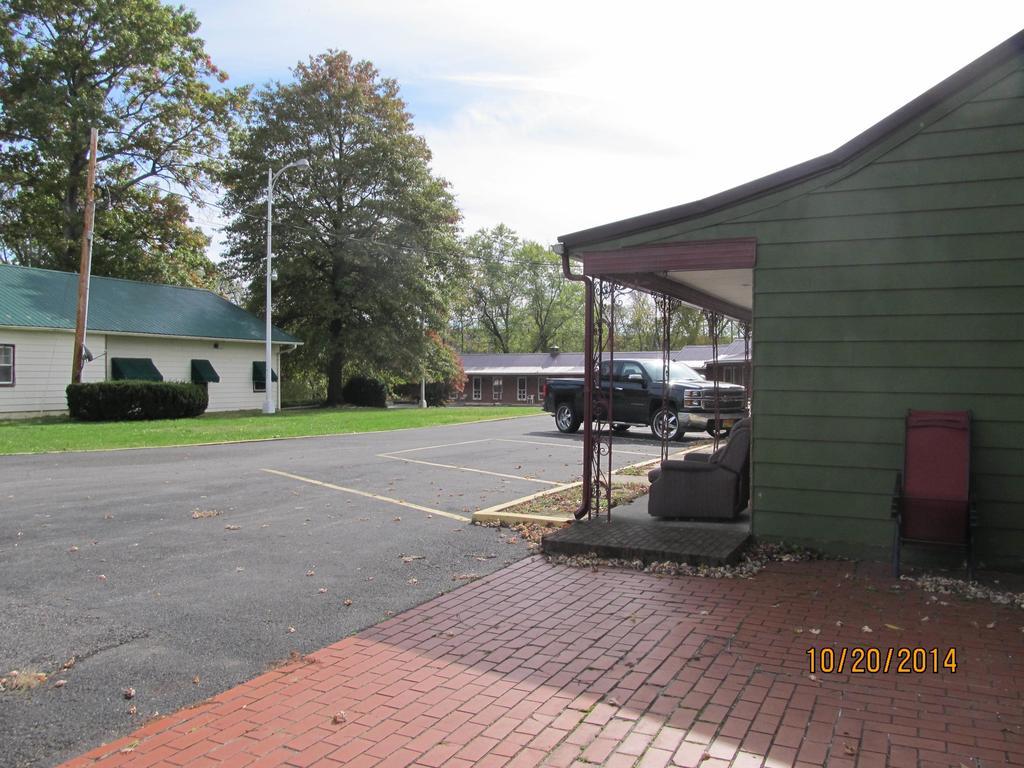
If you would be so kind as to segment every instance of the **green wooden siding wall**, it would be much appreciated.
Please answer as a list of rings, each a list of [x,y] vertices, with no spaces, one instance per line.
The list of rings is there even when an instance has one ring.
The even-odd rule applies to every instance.
[[[1017,60],[999,69],[846,166],[793,188],[716,214],[607,244],[611,246],[673,240],[754,237],[758,242],[754,282],[754,528],[757,535],[807,541],[828,549],[879,552],[891,543],[890,496],[903,455],[903,418],[907,409],[971,409],[975,417],[973,463],[980,517],[979,555],[991,565],[1024,566],[1024,62]]]

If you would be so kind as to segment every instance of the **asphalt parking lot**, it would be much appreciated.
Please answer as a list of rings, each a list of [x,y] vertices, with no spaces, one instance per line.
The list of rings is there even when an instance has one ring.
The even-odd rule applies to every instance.
[[[0,730],[4,734],[3,765],[50,766],[140,726],[151,715],[190,705],[263,672],[276,661],[317,649],[525,556],[528,548],[508,531],[469,525],[471,512],[578,479],[581,458],[580,437],[558,434],[549,415],[500,421],[382,433],[198,447],[2,457],[0,465],[0,671],[33,669],[49,675],[49,681],[33,690],[0,692]],[[645,432],[616,441],[616,467],[657,457],[660,446]]]

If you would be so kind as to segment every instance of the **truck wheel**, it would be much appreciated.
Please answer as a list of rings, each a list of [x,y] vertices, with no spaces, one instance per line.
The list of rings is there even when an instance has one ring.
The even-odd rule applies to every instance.
[[[672,407],[666,407],[658,410],[652,418],[651,425],[651,430],[653,435],[660,440],[665,439],[672,441],[678,439],[682,434],[677,413]]]
[[[612,430],[617,434],[623,434],[629,431],[630,425],[626,424],[617,423],[612,425]]]
[[[566,433],[575,433],[578,429],[581,423],[581,418],[577,415],[573,406],[571,403],[562,403],[557,407],[555,415],[555,421],[557,429],[561,432]]]

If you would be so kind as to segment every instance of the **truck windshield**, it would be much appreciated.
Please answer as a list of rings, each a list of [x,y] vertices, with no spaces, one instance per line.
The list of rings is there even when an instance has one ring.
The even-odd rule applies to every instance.
[[[671,361],[669,371],[669,381],[703,381],[702,377],[694,370],[684,363]],[[640,362],[644,367],[652,381],[661,381],[663,377],[663,366],[661,361],[655,360],[645,360]]]

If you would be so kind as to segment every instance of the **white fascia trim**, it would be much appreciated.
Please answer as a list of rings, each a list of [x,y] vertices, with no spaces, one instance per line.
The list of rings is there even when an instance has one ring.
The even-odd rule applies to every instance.
[[[159,338],[219,342],[225,342],[246,343],[264,345],[264,340],[241,339],[225,337],[204,337],[166,334],[137,333],[88,328],[87,335],[123,336],[139,338]],[[67,328],[11,325],[0,325],[0,328],[22,331],[58,332],[74,334],[75,330]],[[300,341],[285,341],[273,340],[272,345],[296,347],[305,343]]]

